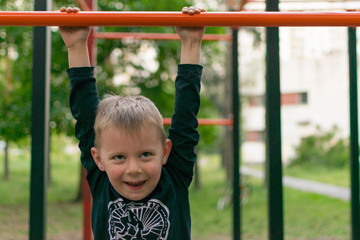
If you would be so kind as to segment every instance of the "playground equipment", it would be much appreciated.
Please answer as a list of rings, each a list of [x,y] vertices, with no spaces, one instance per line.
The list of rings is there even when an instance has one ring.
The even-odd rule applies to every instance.
[[[359,187],[359,170],[357,86],[356,33],[354,27],[360,25],[360,13],[356,12],[309,12],[278,13],[278,0],[266,0],[266,12],[253,13],[231,12],[213,13],[209,12],[196,16],[185,16],[180,13],[168,12],[82,12],[75,14],[66,14],[58,12],[49,12],[49,4],[45,1],[35,0],[35,12],[0,12],[0,26],[51,26],[66,25],[139,26],[233,26],[233,50],[232,54],[233,64],[233,117],[234,163],[233,204],[234,239],[240,239],[239,173],[239,96],[237,50],[237,26],[266,26],[266,42],[267,46],[266,69],[266,106],[267,146],[268,176],[269,240],[284,240],[281,147],[280,88],[279,56],[279,26],[349,26],[350,115],[351,143],[351,218],[352,240],[360,240]],[[45,239],[46,179],[45,173],[48,137],[49,93],[49,30],[44,27],[34,27],[34,52],[32,120],[32,150],[30,210],[30,239],[38,240]],[[92,6],[90,4],[87,9],[91,10]],[[92,38],[89,44],[94,43]],[[192,19],[196,17],[196,22]]]
[[[87,11],[69,14],[64,12],[46,11],[29,11],[25,12],[17,11],[4,11],[0,13],[0,25],[3,26],[95,26],[220,26],[224,27],[255,26],[273,27],[284,26],[360,26],[360,12],[205,12],[201,14],[192,16],[185,15],[180,12],[115,12]]]
[[[121,32],[123,33],[117,32],[116,33],[110,32],[95,32],[94,34],[94,38],[101,39],[136,39],[157,40],[178,40],[180,39],[178,35],[177,34],[165,33],[131,33]],[[212,41],[225,40],[229,41],[233,40],[231,35],[223,34],[205,34],[203,38],[204,41]]]

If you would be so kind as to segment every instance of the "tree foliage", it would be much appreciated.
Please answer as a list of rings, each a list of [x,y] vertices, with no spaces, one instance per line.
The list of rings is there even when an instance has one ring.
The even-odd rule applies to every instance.
[[[329,132],[323,131],[319,126],[315,134],[302,139],[299,145],[295,149],[296,155],[291,161],[290,166],[298,165],[317,166],[330,167],[328,168],[339,167],[344,167],[348,163],[349,157],[348,141],[344,139],[338,138],[338,130],[335,126]]]
[[[28,29],[24,31],[19,28],[13,27],[5,27],[0,30],[0,44],[1,66],[0,74],[2,75],[0,83],[0,93],[2,97],[0,104],[1,117],[0,126],[0,135],[6,140],[16,141],[26,136],[30,133],[31,97],[31,64],[29,64],[29,60],[31,60],[32,50],[27,40],[30,37]]]

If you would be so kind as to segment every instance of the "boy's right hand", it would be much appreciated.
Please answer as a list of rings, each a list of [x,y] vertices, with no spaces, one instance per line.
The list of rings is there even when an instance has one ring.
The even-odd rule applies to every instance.
[[[174,28],[178,34],[180,38],[182,43],[181,52],[181,57],[180,64],[200,64],[200,57],[201,45],[205,28],[204,26],[200,27],[186,27],[178,26]],[[181,13],[191,15],[197,14],[201,14],[201,12],[206,12],[206,10],[201,8],[197,8],[192,6],[193,7],[184,7]]]
[[[205,29],[205,27],[184,27],[177,26],[175,29],[179,36],[182,41],[202,41],[203,36]],[[201,12],[206,12],[206,10],[202,8],[198,8],[193,6],[189,7],[183,7],[182,12],[184,14],[193,15],[197,14],[201,14]]]
[[[91,29],[90,27],[73,27],[61,26],[59,27],[60,33],[61,35],[67,48],[70,49],[74,47],[74,46],[87,44],[87,40]],[[75,14],[79,12],[79,8],[75,8],[69,7],[67,8],[63,7],[59,10],[67,14]]]
[[[89,53],[88,54],[87,42],[88,38],[91,28],[89,27],[74,27],[60,26],[59,29],[61,35],[68,50],[68,54],[69,66],[70,68],[75,67],[86,67],[90,66]],[[65,14],[77,14],[80,10],[77,8],[72,8],[70,7],[66,8],[64,7],[59,10]]]

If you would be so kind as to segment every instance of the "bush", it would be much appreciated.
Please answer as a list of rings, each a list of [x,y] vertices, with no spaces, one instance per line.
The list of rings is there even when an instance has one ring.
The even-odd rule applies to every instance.
[[[299,165],[313,165],[327,167],[332,168],[343,167],[347,165],[349,158],[349,153],[348,140],[337,138],[338,128],[335,126],[328,132],[323,131],[320,127],[317,127],[317,131],[315,134],[302,139],[300,143],[295,149],[296,156],[290,160],[290,166]]]

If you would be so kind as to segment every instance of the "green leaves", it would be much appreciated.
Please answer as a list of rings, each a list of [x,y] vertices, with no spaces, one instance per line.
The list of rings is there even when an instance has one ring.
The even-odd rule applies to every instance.
[[[348,142],[345,140],[338,137],[338,131],[339,131],[337,127],[333,127],[330,131],[326,132],[318,127],[316,134],[307,137],[301,140],[300,144],[295,148],[295,152],[296,156],[291,160],[291,165],[298,165],[302,164],[309,165],[320,166],[332,168],[337,167],[344,167],[348,163],[349,157]]]

